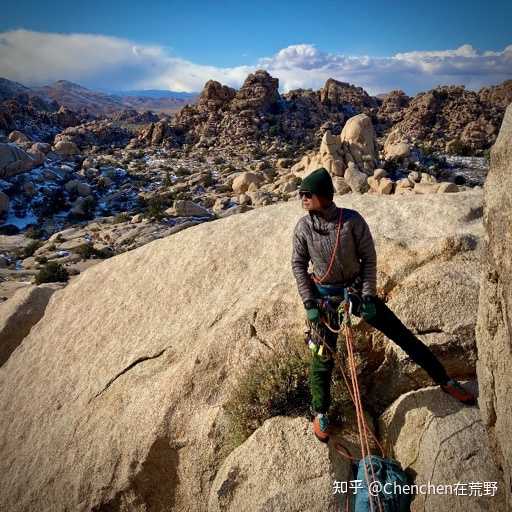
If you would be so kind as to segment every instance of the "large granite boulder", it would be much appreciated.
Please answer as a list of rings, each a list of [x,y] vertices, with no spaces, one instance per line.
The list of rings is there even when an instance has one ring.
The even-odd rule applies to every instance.
[[[327,447],[310,434],[311,424],[304,418],[278,417],[268,420],[259,428],[241,445],[230,453],[220,467],[212,484],[209,497],[208,512],[233,512],[257,510],[296,512],[307,510],[313,512],[338,511],[337,498],[341,497],[333,493],[333,480],[346,481],[351,478],[349,463],[342,458],[331,463],[327,454]]]
[[[512,231],[511,227],[512,207],[512,104],[507,109],[499,135],[491,151],[491,166],[485,185],[484,208],[484,224],[488,239],[487,249],[484,260],[478,310],[477,339],[478,352],[477,371],[481,389],[479,403],[483,420],[489,433],[496,461],[503,470],[507,492],[508,506],[512,506],[512,442],[510,434],[512,430],[512,375],[510,370],[512,366]]]
[[[349,119],[341,132],[340,139],[345,149],[345,158],[348,162],[353,161],[361,171],[371,176],[376,166],[378,156],[376,136],[371,119],[367,114],[360,114]]]
[[[25,151],[13,143],[0,143],[0,178],[13,176],[17,174],[31,170],[35,164],[35,160]]]
[[[270,355],[272,346],[303,333],[304,311],[290,266],[293,228],[303,212],[300,201],[289,201],[198,225],[105,260],[87,269],[50,299],[43,317],[36,323],[0,370],[0,447],[0,509],[12,512],[31,510],[114,510],[125,511],[166,510],[207,512],[214,479],[226,457],[225,405],[240,371],[255,360]],[[368,221],[379,250],[379,288],[391,292],[401,279],[432,259],[432,249],[449,244],[459,233],[472,228],[479,222],[471,214],[483,195],[477,190],[458,194],[399,198],[349,194],[334,199],[339,204],[360,211]],[[276,496],[272,486],[260,501]],[[282,422],[283,435],[295,426]],[[310,429],[301,434],[315,439]]]
[[[378,158],[376,135],[370,117],[365,114],[360,114],[350,118],[346,123],[340,135],[335,137],[329,129],[324,132],[319,151],[307,154],[290,169],[297,176],[304,178],[318,168],[323,167],[327,169],[333,177],[344,177],[347,182],[352,183],[351,187],[353,191],[364,192],[369,189],[365,178],[372,175],[377,166]]]
[[[450,485],[453,493],[440,491],[418,492],[411,503],[411,512],[474,512],[492,510],[508,510],[505,504],[505,492],[503,478],[492,458],[487,435],[477,407],[464,406],[438,388],[431,387],[407,393],[399,397],[379,419],[379,425],[385,447],[389,450],[389,454],[399,461],[413,483],[420,486],[432,485],[436,487]],[[464,383],[475,391],[474,383]]]

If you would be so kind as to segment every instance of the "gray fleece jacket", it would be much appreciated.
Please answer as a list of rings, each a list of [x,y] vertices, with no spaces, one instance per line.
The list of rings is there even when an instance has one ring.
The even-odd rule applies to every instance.
[[[315,285],[308,273],[308,264],[311,259],[314,274],[317,278],[321,278],[327,270],[332,252],[336,242],[336,232],[340,209],[333,201],[329,206],[321,211],[311,211],[299,219],[295,227],[293,235],[293,247],[291,265],[297,284],[299,293],[303,302],[319,297]],[[332,266],[331,271],[322,284],[350,285],[359,275],[362,281],[361,295],[376,295],[376,264],[377,260],[374,242],[368,225],[360,213],[352,209],[342,208],[342,227],[340,231],[339,247]]]

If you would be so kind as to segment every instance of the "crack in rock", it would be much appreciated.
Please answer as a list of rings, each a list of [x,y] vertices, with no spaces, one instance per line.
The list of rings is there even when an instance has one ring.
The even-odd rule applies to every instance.
[[[260,337],[258,336],[256,328],[252,323],[249,324],[250,336],[252,338],[254,338],[261,343],[270,350],[274,351],[275,350],[273,346],[268,342],[264,340]],[[254,317],[255,318],[256,317],[256,313],[255,312]]]
[[[95,398],[102,394],[105,390],[109,388],[114,381],[137,365],[145,361],[158,358],[167,350],[165,348],[156,354],[151,356],[144,356],[139,358],[134,361],[124,369],[117,374],[111,379],[107,383],[102,390],[95,394],[89,401],[89,403]]]

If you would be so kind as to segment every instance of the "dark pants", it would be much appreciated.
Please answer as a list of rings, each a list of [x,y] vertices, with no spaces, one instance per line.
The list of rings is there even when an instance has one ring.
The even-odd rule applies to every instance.
[[[376,317],[366,322],[380,331],[399,346],[419,365],[424,369],[437,384],[445,384],[449,378],[443,365],[425,344],[411,332],[379,297],[375,297]],[[324,356],[312,355],[309,371],[309,383],[312,400],[312,406],[315,412],[327,413],[331,401],[330,392],[331,376],[335,361],[329,355],[329,349],[324,349]],[[334,352],[336,348],[338,334],[330,331],[321,323],[320,330],[325,341]],[[359,308],[355,308],[353,314],[359,317],[360,313]],[[335,322],[331,326],[338,329],[339,325]]]

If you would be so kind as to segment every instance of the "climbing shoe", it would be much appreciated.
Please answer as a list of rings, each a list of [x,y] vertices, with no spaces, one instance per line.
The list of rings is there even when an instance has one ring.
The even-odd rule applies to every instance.
[[[323,442],[327,442],[329,438],[329,420],[327,415],[325,414],[318,413],[315,417],[313,421],[313,431],[315,435],[319,440]]]
[[[474,395],[463,387],[458,381],[454,379],[449,379],[446,384],[440,386],[442,390],[446,393],[451,395],[461,402],[467,405],[471,406],[476,404],[476,399]]]

